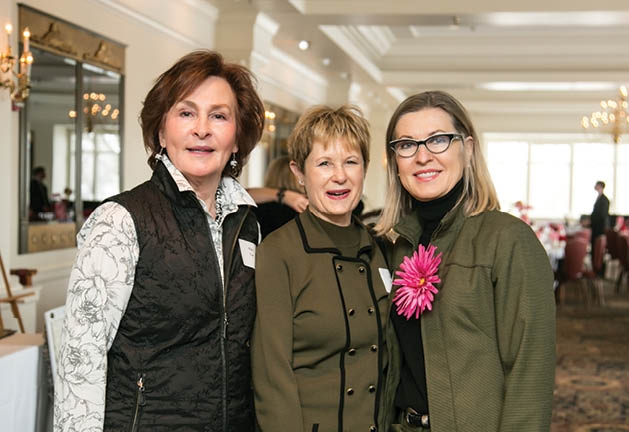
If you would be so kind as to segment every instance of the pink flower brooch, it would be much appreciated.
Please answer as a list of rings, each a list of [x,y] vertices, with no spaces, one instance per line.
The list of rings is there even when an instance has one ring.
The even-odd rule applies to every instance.
[[[400,271],[396,271],[396,275],[401,277],[393,281],[393,285],[397,285],[401,287],[397,290],[393,299],[393,303],[397,306],[397,311],[398,315],[402,315],[409,319],[414,315],[416,319],[427,309],[432,311],[432,303],[435,295],[438,291],[434,284],[442,282],[437,274],[439,265],[441,261],[442,252],[435,256],[436,247],[431,245],[426,249],[423,245],[419,245],[418,250],[414,252],[411,258],[405,257],[400,266]]]

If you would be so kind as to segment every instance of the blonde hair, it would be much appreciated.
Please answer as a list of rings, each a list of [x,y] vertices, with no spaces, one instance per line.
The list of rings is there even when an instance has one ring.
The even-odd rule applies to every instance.
[[[344,105],[335,109],[328,106],[319,105],[311,107],[300,117],[288,140],[288,150],[290,158],[296,163],[299,169],[303,171],[305,162],[313,147],[315,141],[321,142],[326,147],[330,142],[339,139],[350,149],[360,149],[366,171],[369,161],[369,153],[370,139],[369,124],[358,107],[351,105]]]
[[[387,233],[397,224],[400,219],[411,211],[413,198],[401,185],[398,175],[398,167],[394,151],[389,147],[388,143],[396,139],[395,132],[399,119],[406,114],[420,111],[429,108],[439,108],[449,114],[456,131],[464,136],[473,138],[472,151],[469,163],[465,163],[463,174],[463,191],[458,204],[464,205],[464,212],[466,216],[474,216],[485,211],[496,210],[500,208],[498,199],[482,153],[478,137],[469,115],[460,102],[451,95],[442,91],[429,91],[411,96],[401,103],[393,114],[388,126],[386,134],[386,150],[388,170],[387,193],[383,212],[374,229],[378,234],[383,235]],[[463,142],[460,148],[463,154]]]
[[[296,178],[290,169],[290,157],[283,155],[272,160],[267,169],[264,182],[265,187],[291,190],[303,193],[301,186],[298,183]]]

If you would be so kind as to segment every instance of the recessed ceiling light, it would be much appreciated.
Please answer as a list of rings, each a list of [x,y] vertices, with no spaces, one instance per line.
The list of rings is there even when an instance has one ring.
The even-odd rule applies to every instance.
[[[326,57],[322,59],[322,64],[325,66],[329,66],[331,63],[331,59]]]
[[[303,51],[308,50],[310,46],[310,42],[306,40],[300,40],[298,44],[298,48]]]

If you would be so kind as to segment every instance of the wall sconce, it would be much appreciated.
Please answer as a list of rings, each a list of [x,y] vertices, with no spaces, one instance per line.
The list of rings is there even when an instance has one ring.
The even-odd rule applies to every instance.
[[[12,101],[19,103],[23,102],[28,98],[30,89],[30,79],[31,65],[34,60],[29,48],[30,31],[27,26],[23,32],[23,51],[19,59],[19,71],[14,70],[15,64],[15,57],[12,56],[11,47],[11,34],[13,29],[12,25],[9,23],[5,25],[5,29],[7,36],[7,42],[6,49],[1,53],[0,62],[0,70],[3,76],[0,85],[9,90]],[[9,73],[14,76],[4,77]]]

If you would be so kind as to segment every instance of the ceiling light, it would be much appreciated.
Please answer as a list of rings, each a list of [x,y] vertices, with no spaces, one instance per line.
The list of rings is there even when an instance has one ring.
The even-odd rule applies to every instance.
[[[117,120],[120,113],[119,108],[113,108],[111,104],[106,103],[107,98],[105,94],[101,93],[92,92],[90,93],[84,93],[82,97],[84,101],[83,113],[85,114],[86,130],[89,132],[93,132],[95,123],[102,124],[106,123],[110,120]],[[68,113],[68,117],[73,119],[77,117],[77,112],[71,109]]]
[[[627,100],[627,87],[621,86],[619,90],[619,96],[614,100],[600,101],[601,111],[592,112],[590,116],[582,116],[581,125],[584,129],[594,128],[592,129],[600,129],[611,133],[613,138],[614,143],[619,143],[622,135],[629,132],[629,108]]]
[[[616,84],[607,82],[514,82],[502,81],[500,82],[489,82],[478,84],[477,87],[485,90],[496,91],[567,91],[571,92],[578,91],[601,91],[612,90],[616,88]]]
[[[449,27],[452,30],[458,30],[460,27],[460,18],[457,16],[452,16],[451,23]]]
[[[331,59],[326,57],[322,59],[322,64],[325,66],[329,66],[331,63]]]
[[[300,40],[298,44],[298,48],[303,51],[305,51],[309,49],[310,47],[310,42],[306,40]]]

